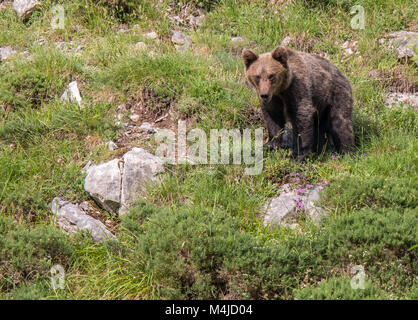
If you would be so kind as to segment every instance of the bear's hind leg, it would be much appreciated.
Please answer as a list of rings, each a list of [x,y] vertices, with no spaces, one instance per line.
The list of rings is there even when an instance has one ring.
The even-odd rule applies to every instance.
[[[341,95],[337,100],[336,98],[335,105],[331,106],[329,114],[330,118],[330,133],[335,147],[337,152],[342,153],[347,152],[351,150],[354,144],[354,137],[352,123],[352,100],[351,96],[347,96]]]

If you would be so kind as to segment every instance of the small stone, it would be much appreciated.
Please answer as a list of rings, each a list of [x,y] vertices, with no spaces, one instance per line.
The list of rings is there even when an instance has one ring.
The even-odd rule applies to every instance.
[[[189,20],[189,24],[192,26],[202,26],[204,24],[205,20],[205,14],[200,9],[198,10],[199,14],[198,16],[194,16],[190,15],[188,18]]]
[[[114,151],[118,149],[118,147],[113,141],[109,141],[107,144],[110,151]]]
[[[418,32],[402,31],[397,31],[389,34],[388,46],[396,50],[398,59],[410,59],[417,56],[417,54],[414,49],[418,44]],[[418,65],[418,59],[414,63]],[[380,40],[383,40],[383,44],[385,43],[383,39]]]
[[[0,62],[6,60],[11,56],[17,53],[15,52],[17,51],[13,50],[10,46],[6,46],[4,47],[0,47]]]
[[[53,199],[51,206],[51,210],[55,217],[58,225],[65,233],[76,233],[80,231],[86,231],[91,234],[93,241],[98,242],[116,238],[105,226],[102,222],[86,214],[86,202],[80,205],[74,204],[61,198],[57,197]]]
[[[68,89],[66,89],[60,99],[62,101],[74,103],[77,103],[81,108],[83,107],[81,98],[77,83],[77,81],[74,81],[70,83],[69,82]]]
[[[144,122],[144,124],[143,122],[139,128],[142,131],[149,133],[155,133],[159,130],[158,129],[153,127],[150,123],[146,122]]]
[[[387,95],[386,99],[385,104],[388,108],[392,108],[395,106],[404,105],[409,105],[414,109],[412,110],[417,110],[418,108],[418,93],[406,93],[394,92],[396,93],[391,93]]]
[[[143,50],[147,48],[146,44],[143,42],[139,42],[135,44],[135,49],[138,50]]]
[[[190,36],[184,34],[183,32],[179,31],[172,31],[171,41],[174,43],[178,51],[183,51],[191,46],[192,41],[191,40]]]
[[[240,42],[244,42],[244,39],[241,37],[232,37],[231,40],[231,42],[236,42],[234,43]]]
[[[280,45],[283,46],[287,46],[292,42],[292,38],[290,36],[286,36],[281,42]]]
[[[320,197],[319,191],[323,188],[317,186],[305,194],[298,194],[298,192],[294,190],[292,191],[289,184],[284,184],[278,197],[273,198],[266,207],[267,210],[264,219],[264,226],[273,225],[290,226],[301,213],[301,211],[315,224],[319,224],[323,216],[325,216],[324,210],[316,205],[316,201],[318,201]]]
[[[155,32],[151,32],[143,34],[143,36],[148,38],[151,39],[156,39],[158,38],[158,34]]]
[[[140,115],[136,114],[134,114],[130,116],[130,119],[134,122],[135,122],[139,121],[140,117]]]
[[[17,13],[19,17],[23,18],[27,18],[39,4],[41,3],[35,0],[14,0],[13,3],[12,7]]]

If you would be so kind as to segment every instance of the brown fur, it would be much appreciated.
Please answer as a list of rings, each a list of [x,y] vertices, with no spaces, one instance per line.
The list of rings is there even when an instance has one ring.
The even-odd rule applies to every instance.
[[[342,75],[338,68],[325,59],[317,55],[300,52],[284,47],[278,47],[272,52],[259,55],[249,50],[243,50],[242,56],[246,70],[246,77],[255,89],[259,98],[264,119],[268,129],[270,141],[265,146],[269,148],[277,148],[283,146],[282,133],[287,120],[291,122],[293,129],[293,151],[292,156],[302,161],[313,152],[322,152],[327,143],[327,139],[331,138],[336,149],[340,152],[348,151],[353,145],[354,139],[352,125],[352,114],[353,102],[351,86],[347,78]]]

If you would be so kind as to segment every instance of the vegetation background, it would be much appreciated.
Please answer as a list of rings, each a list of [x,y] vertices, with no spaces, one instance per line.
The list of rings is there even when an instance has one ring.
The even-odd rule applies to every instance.
[[[417,66],[400,60],[379,39],[396,30],[417,30],[417,2],[412,0],[305,1],[183,0],[133,0],[129,1],[95,0],[56,1],[46,0],[28,19],[21,20],[9,6],[0,10],[0,46],[12,46],[18,53],[0,64],[0,295],[3,299],[369,299],[418,299],[417,249],[408,250],[418,242],[417,187],[417,112],[408,107],[387,108],[383,101],[389,91],[417,92]],[[117,236],[117,242],[93,243],[85,234],[65,235],[53,223],[49,205],[54,196],[62,196],[71,201],[90,200],[83,188],[84,176],[82,169],[89,159],[95,163],[114,158],[133,146],[140,146],[152,152],[156,149],[153,140],[131,139],[121,141],[125,148],[110,152],[105,142],[123,137],[123,128],[115,123],[119,105],[135,105],[140,101],[157,116],[169,108],[180,118],[207,131],[211,128],[255,128],[263,125],[257,110],[258,100],[245,83],[240,53],[244,46],[262,52],[271,50],[287,36],[292,37],[289,47],[307,52],[325,54],[351,81],[355,98],[354,118],[356,149],[352,154],[341,156],[326,153],[303,164],[290,160],[288,149],[266,154],[263,172],[256,176],[244,176],[243,166],[168,166],[162,185],[149,190],[149,197],[120,219],[101,210],[100,218],[109,222]],[[265,202],[296,174],[307,183],[328,183],[322,203],[329,215],[320,228],[302,220],[300,232],[282,227],[265,228],[259,215]],[[78,80],[85,109],[59,100],[69,82]],[[179,53],[170,41],[170,33],[174,28],[190,35],[193,43],[190,49]],[[367,284],[364,290],[352,290],[350,269],[356,265],[364,266]],[[365,7],[365,30],[352,30],[350,8],[357,4]],[[57,263],[65,269],[65,290],[52,290],[50,268]],[[51,29],[52,7],[61,3],[65,9],[65,29]],[[169,18],[175,15],[183,19],[190,14],[197,15],[198,9],[205,11],[205,23],[198,28]],[[345,41],[357,41],[356,53],[347,57],[342,46]],[[77,53],[64,51],[57,47],[57,42],[83,47]],[[158,34],[158,39],[149,39],[142,34],[153,31]],[[136,49],[135,43],[145,42],[146,49]],[[241,37],[243,41],[231,41],[231,37]],[[121,121],[130,121],[127,112]]]

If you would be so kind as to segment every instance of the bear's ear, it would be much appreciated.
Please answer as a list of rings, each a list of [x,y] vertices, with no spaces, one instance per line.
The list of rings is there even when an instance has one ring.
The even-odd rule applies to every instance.
[[[244,49],[242,52],[242,58],[244,62],[246,69],[248,69],[251,64],[258,59],[258,55],[252,51],[250,50]]]
[[[279,62],[285,67],[287,67],[287,50],[285,47],[279,46],[272,52],[272,57]]]

